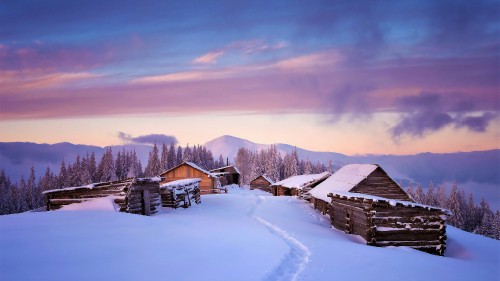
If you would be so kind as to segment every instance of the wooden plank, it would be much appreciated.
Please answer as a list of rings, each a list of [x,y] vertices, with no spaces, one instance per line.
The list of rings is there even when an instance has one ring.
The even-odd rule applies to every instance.
[[[150,191],[149,189],[145,189],[141,192],[143,192],[143,209],[144,215],[149,216],[151,215],[151,211],[150,196]]]

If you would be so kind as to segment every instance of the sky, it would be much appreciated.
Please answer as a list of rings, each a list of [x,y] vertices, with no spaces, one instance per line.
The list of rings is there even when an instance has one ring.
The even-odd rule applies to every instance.
[[[30,1],[18,0],[1,3],[0,9],[0,142],[25,141],[41,143],[68,142],[103,146],[133,142],[151,134],[176,141],[181,145],[200,144],[222,135],[232,135],[260,143],[286,143],[317,151],[333,151],[348,154],[411,154],[423,152],[438,153],[495,149],[500,147],[500,1],[182,1]]]

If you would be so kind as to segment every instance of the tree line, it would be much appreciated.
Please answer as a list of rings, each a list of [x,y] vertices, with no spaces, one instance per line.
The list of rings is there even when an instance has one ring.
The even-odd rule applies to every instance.
[[[448,195],[446,189],[442,186],[435,187],[431,182],[426,193],[420,184],[415,188],[411,183],[406,192],[418,203],[426,205],[438,207],[450,210],[452,214],[447,221],[448,224],[468,232],[474,233],[500,240],[500,211],[492,211],[488,202],[483,197],[478,206],[475,202],[471,192],[467,198],[464,190],[459,190],[456,184],[453,184]]]
[[[275,182],[297,175],[308,174],[314,174],[326,171],[333,172],[333,162],[330,160],[327,167],[322,163],[318,162],[314,165],[309,158],[304,159],[300,159],[296,149],[282,157],[275,145],[271,145],[268,149],[262,149],[259,151],[253,151],[242,147],[238,149],[235,161],[235,166],[240,170],[241,184],[249,184],[251,180],[260,175],[266,175]]]
[[[209,170],[220,167],[225,166],[223,156],[219,156],[218,160],[214,160],[212,152],[205,147],[200,145],[191,147],[188,145],[184,148],[172,144],[162,144],[161,151],[155,142],[150,152],[147,164],[144,169],[134,149],[128,151],[123,148],[114,155],[111,148],[107,148],[99,161],[94,152],[82,156],[78,155],[73,163],[66,164],[63,158],[58,174],[47,167],[44,174],[37,178],[33,166],[27,179],[23,175],[18,182],[12,182],[4,170],[0,170],[0,215],[18,213],[39,208],[45,206],[45,197],[42,192],[48,190],[87,185],[91,183],[112,181],[135,177],[153,177],[186,161],[192,162],[205,169]]]

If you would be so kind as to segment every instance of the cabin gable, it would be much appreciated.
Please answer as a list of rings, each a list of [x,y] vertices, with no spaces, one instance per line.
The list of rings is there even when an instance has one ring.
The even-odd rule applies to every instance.
[[[210,191],[216,188],[215,183],[215,179],[211,175],[204,172],[191,166],[186,163],[177,166],[159,175],[162,179],[161,184],[188,178],[197,178],[201,179],[199,186],[201,193],[210,193]]]
[[[382,197],[390,199],[405,201],[415,202],[395,181],[391,179],[383,169],[378,167],[364,179],[351,189],[349,192],[356,193],[364,194]]]

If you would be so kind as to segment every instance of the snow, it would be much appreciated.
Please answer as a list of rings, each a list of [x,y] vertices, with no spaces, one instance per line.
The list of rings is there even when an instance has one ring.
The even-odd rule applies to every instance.
[[[239,174],[241,174],[237,167],[233,165],[231,165],[227,166],[221,167],[211,170],[212,174],[215,171],[221,170],[222,169],[231,168],[231,167],[235,169],[235,171]]]
[[[47,194],[55,192],[64,191],[68,191],[80,189],[92,189],[96,186],[93,184],[88,184],[88,185],[73,187],[69,187],[58,189],[47,190],[42,192],[42,194]]]
[[[186,178],[188,179],[184,179],[173,181],[166,183],[160,185],[160,188],[166,188],[170,189],[179,187],[183,187],[193,185],[201,181],[201,179],[197,178]]]
[[[217,177],[214,175],[210,172],[200,167],[194,163],[192,162],[183,162],[186,164],[204,173],[209,175],[211,177]]]
[[[256,179],[261,176],[271,184],[275,184],[273,183],[275,182],[266,175],[260,175],[256,177],[249,182],[251,182],[255,180]]]
[[[108,208],[99,210],[100,206],[109,206],[113,198],[107,197],[64,207],[77,209],[9,215],[0,217],[0,280],[26,280],[239,280],[243,281],[252,280],[371,280],[375,277],[385,280],[498,280],[500,241],[464,232],[453,227],[447,226],[447,248],[445,257],[434,256],[406,247],[373,247],[365,245],[359,236],[349,235],[331,228],[328,217],[320,214],[307,202],[294,197],[273,197],[262,191],[235,187],[228,189],[229,194],[204,195],[202,204],[185,209],[164,209],[151,217],[115,212]]]
[[[412,207],[419,207],[431,210],[439,210],[446,214],[451,215],[451,213],[449,210],[433,206],[416,203],[408,201],[404,201],[392,199],[371,195],[358,193],[348,192],[331,192],[334,194],[341,196],[341,198],[346,198],[350,199],[354,198],[372,200],[376,202],[386,202],[393,206],[397,206],[397,205],[401,206]],[[328,196],[326,202],[330,202],[331,200]]]
[[[351,164],[344,166],[323,182],[321,183],[309,192],[313,197],[320,199],[329,203],[330,199],[326,196],[330,193],[341,192],[347,192],[349,191],[372,173],[379,166],[372,164]]]
[[[319,180],[329,176],[331,174],[328,172],[322,172],[324,173],[316,174],[300,175],[291,177],[275,183],[274,182],[273,186],[281,186],[289,188],[294,188],[301,189],[307,185],[308,184]]]
[[[118,196],[109,196],[107,197],[97,198],[77,204],[71,204],[63,206],[60,210],[73,211],[110,211],[115,212],[119,211],[120,207],[114,203],[114,199]]]

